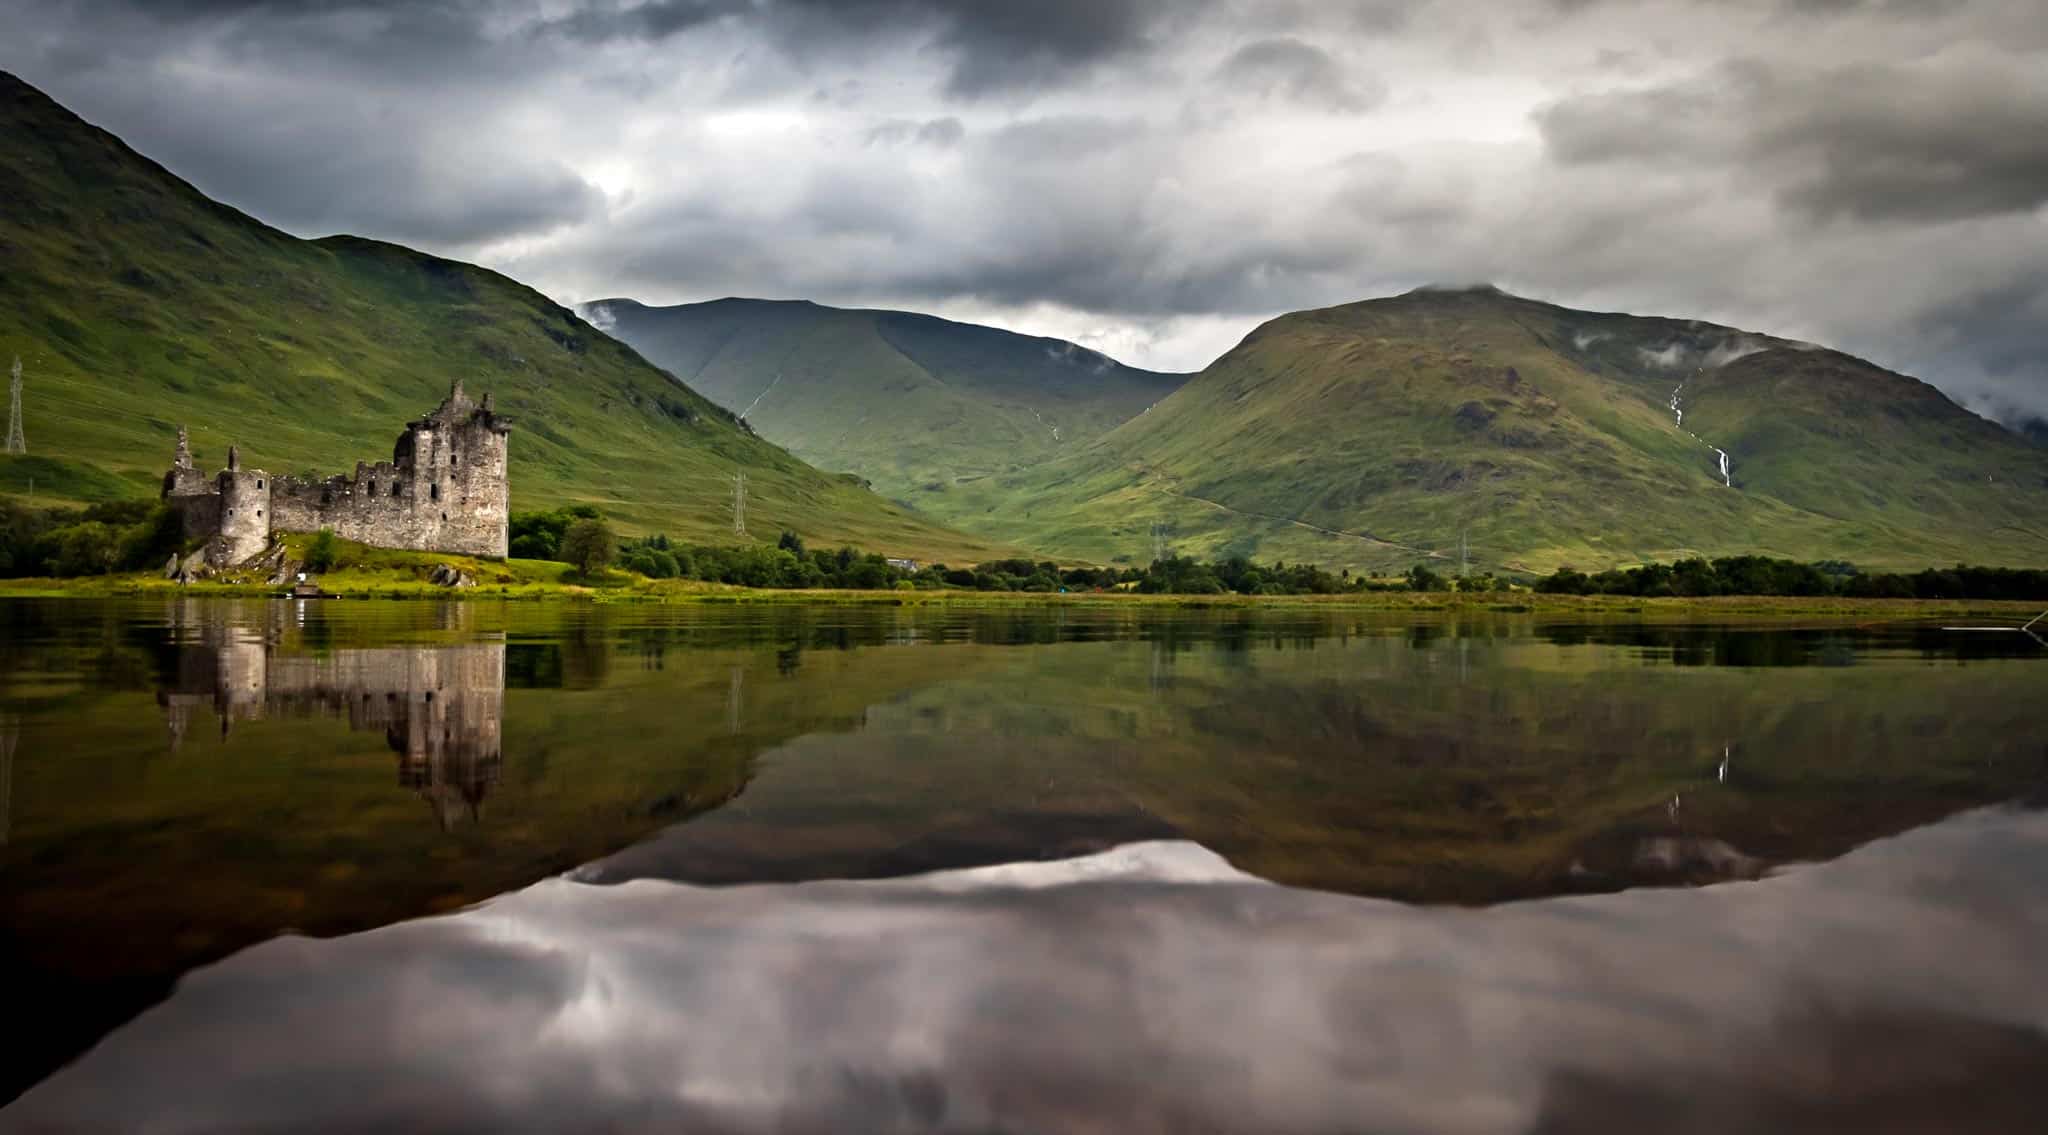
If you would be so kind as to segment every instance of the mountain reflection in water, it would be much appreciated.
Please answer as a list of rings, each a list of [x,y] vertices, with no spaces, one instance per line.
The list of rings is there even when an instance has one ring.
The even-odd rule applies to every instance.
[[[0,1101],[26,1088],[171,993],[181,976],[282,935],[339,937],[471,906],[567,872],[579,883],[735,885],[868,879],[1079,857],[1130,843],[1189,843],[1271,883],[1375,898],[1471,905],[1759,877],[2036,789],[2048,768],[2038,707],[2042,653],[1908,626],[1571,624],[1510,613],[1443,617],[1321,610],[731,608],[389,603],[147,601],[0,604],[0,984],[22,1024],[13,1060],[0,1069]]]
[[[190,978],[174,996],[20,1101],[5,1118],[21,1127],[392,1130],[991,1131],[2000,1131],[2032,1130],[2047,1103],[2048,815],[1997,808],[1968,814],[1755,884],[1556,899],[1478,910],[1418,907],[1257,883],[1192,843],[1139,844],[1095,859],[902,879],[704,889],[654,882],[604,888],[552,880],[463,913],[330,941],[280,939]]]

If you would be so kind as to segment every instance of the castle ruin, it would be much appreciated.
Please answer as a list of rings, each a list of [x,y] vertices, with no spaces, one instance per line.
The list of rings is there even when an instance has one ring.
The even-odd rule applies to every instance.
[[[162,499],[181,516],[186,538],[205,541],[205,561],[215,569],[240,564],[266,551],[274,533],[332,530],[336,536],[374,546],[495,557],[507,555],[510,494],[506,451],[511,422],[494,411],[489,393],[480,404],[468,399],[458,378],[437,410],[408,424],[395,445],[391,461],[356,465],[354,473],[315,479],[241,468],[237,447],[229,446],[227,468],[209,479],[194,465],[185,428],[180,428],[173,466],[164,477]]]

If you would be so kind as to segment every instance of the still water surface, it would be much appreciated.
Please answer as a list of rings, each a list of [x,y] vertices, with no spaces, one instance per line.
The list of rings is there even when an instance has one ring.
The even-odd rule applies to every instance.
[[[2048,975],[2048,834],[2035,803],[2048,773],[2048,661],[2033,645],[1907,626],[1573,624],[1525,614],[1455,620],[1319,611],[628,608],[179,601],[0,603],[0,956],[18,1023],[16,1052],[0,1126],[533,1128],[686,1124],[700,1129],[1624,1129],[1676,1111],[1735,1124],[1990,1129],[2047,1101]]]

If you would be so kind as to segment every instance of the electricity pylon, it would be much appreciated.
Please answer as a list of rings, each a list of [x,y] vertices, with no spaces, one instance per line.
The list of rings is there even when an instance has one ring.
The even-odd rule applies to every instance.
[[[10,416],[5,448],[6,453],[13,455],[26,455],[22,405],[22,365],[18,355],[12,363],[10,389]]]
[[[736,536],[743,537],[747,536],[745,515],[746,501],[746,475],[743,470],[733,474],[734,493],[732,506],[733,518],[733,532]]]

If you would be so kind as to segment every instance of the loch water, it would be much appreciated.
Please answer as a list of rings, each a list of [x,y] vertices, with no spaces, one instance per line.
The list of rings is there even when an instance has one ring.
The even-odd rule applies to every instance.
[[[2048,653],[2023,636],[1964,636],[1914,622],[1589,620],[1538,614],[1381,614],[1322,607],[634,605],[195,600],[0,601],[0,966],[16,1022],[0,1129],[1363,1130],[2014,1130],[2048,1105],[2048,812]]]

